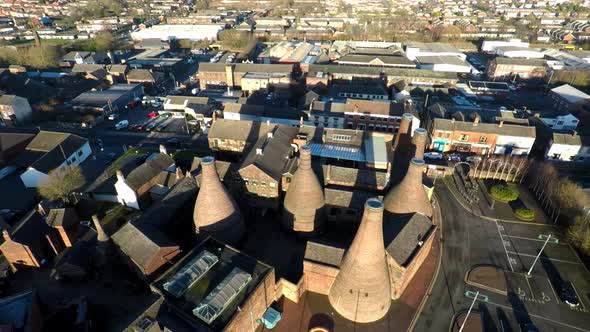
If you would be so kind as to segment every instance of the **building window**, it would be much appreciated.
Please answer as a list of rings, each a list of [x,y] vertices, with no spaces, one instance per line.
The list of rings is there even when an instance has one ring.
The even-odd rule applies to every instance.
[[[482,136],[479,138],[479,142],[481,143],[485,143],[487,142],[487,138],[486,136]]]
[[[270,188],[275,188],[276,186],[277,185],[273,182],[270,182],[269,185]]]
[[[349,135],[345,135],[333,134],[332,136],[332,140],[337,141],[347,142],[351,140],[351,136]]]
[[[437,135],[438,138],[441,138],[442,137],[442,133],[440,132],[438,132]]]
[[[461,134],[459,138],[460,141],[467,141],[469,138],[469,136],[464,134]]]
[[[263,187],[266,187],[266,182],[265,181],[261,181],[260,185]]]
[[[290,183],[291,182],[291,178],[290,177],[286,177],[285,181],[286,179],[286,183]]]
[[[78,151],[78,156],[82,156],[83,152],[84,151],[79,150],[81,151]]]
[[[449,137],[450,139],[450,133],[446,133],[445,137],[448,139]]]

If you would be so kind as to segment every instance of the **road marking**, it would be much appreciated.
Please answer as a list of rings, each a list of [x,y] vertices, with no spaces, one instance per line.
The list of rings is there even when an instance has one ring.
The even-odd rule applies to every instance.
[[[590,330],[588,330],[571,325],[564,323],[548,318],[534,314],[528,313],[529,316],[544,320],[576,330],[586,332],[590,332]],[[500,307],[501,307],[511,311],[517,311],[514,308],[499,304],[489,301],[485,302]]]
[[[476,296],[477,294],[477,300],[483,301],[484,302],[488,302],[489,298],[489,297],[485,295],[480,293],[478,294],[475,292],[471,291],[465,291],[464,295],[469,298],[470,298],[474,299]]]
[[[530,286],[529,278],[525,276],[525,280],[528,286],[531,293],[531,295],[534,301],[535,299],[536,301],[534,294],[534,292],[531,285]]]
[[[550,297],[548,296],[543,292],[541,292],[542,298],[544,302],[550,302]]]
[[[546,236],[545,239],[531,238],[518,236],[510,235],[504,235],[504,237],[520,239],[525,240],[541,242],[545,242],[546,240]],[[550,240],[549,243],[550,244],[563,244],[565,243],[560,243],[556,238],[555,240],[557,241]]]
[[[559,262],[573,264],[579,265],[581,263],[564,260],[552,258],[545,258],[541,257],[538,259],[542,259]],[[520,255],[521,256],[533,257],[533,258],[537,256],[538,255],[534,255],[519,253],[515,252],[507,251],[508,254]]]
[[[547,278],[547,281],[553,293],[557,303],[559,303],[559,297],[558,297],[554,288],[549,278]]]
[[[583,310],[585,310],[586,309],[582,300],[582,298],[578,292],[575,286],[571,281],[570,283],[576,294],[578,298]]]
[[[499,236],[500,234],[501,241],[503,245],[504,250],[506,254],[507,259],[512,272],[514,272],[514,267],[513,269],[512,263],[508,254],[508,252],[504,243],[503,237],[500,231],[500,226],[496,220],[495,222],[498,230]]]

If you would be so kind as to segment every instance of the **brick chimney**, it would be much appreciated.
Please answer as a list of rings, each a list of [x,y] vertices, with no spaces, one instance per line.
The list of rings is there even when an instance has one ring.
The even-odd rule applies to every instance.
[[[366,201],[362,220],[351,245],[342,260],[339,271],[329,291],[328,297],[331,305],[343,317],[354,322],[367,323],[379,320],[388,313],[391,303],[391,290],[389,272],[386,260],[383,233],[383,214],[384,204],[376,198],[372,198]]]
[[[425,162],[419,159],[413,158],[410,163],[407,173],[401,182],[387,193],[384,199],[385,209],[389,212],[395,214],[406,214],[418,212],[430,217],[432,216],[432,208],[426,192],[423,185],[423,173],[425,166]]]
[[[120,181],[124,182],[125,180],[125,178],[122,171],[119,168],[117,171],[116,169],[116,174],[118,181]]]
[[[200,189],[196,199],[193,217],[196,232],[210,235],[223,242],[230,244],[236,243],[243,235],[245,228],[242,216],[235,202],[220,180],[217,171],[214,158],[208,155],[201,160],[202,174]]]
[[[234,69],[232,64],[226,64],[225,68],[226,78],[226,83],[229,89],[230,87],[233,88],[235,84],[234,81]]]
[[[97,234],[97,239],[99,243],[105,243],[110,241],[110,237],[108,235],[104,230],[97,215],[92,215],[92,220],[96,230]]]
[[[412,138],[412,143],[414,147],[414,158],[423,160],[424,156],[424,152],[426,145],[428,137],[428,134],[425,128],[417,128],[414,132],[414,134]]]
[[[478,125],[480,122],[480,118],[479,114],[475,114],[473,124],[473,126],[478,126]]]
[[[325,202],[323,189],[311,166],[311,148],[306,145],[301,147],[300,152],[299,165],[289,185],[284,201],[283,225],[286,229],[309,234],[321,232],[325,219],[325,212],[324,208]]]
[[[504,121],[505,120],[500,120],[498,126],[499,128],[503,127]]]
[[[163,154],[167,154],[167,150],[165,146],[162,144],[160,144],[159,147],[159,152]]]
[[[10,241],[11,239],[9,232],[8,232],[5,228],[2,232],[3,237],[5,241]]]
[[[400,122],[399,128],[397,133],[395,137],[394,143],[392,146],[393,151],[395,151],[399,148],[407,148],[410,143],[410,136],[411,124],[413,119],[413,115],[409,113],[404,113]]]

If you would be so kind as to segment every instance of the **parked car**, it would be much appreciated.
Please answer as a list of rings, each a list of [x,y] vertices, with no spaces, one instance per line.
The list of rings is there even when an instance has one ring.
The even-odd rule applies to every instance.
[[[130,125],[126,128],[130,131],[132,131],[136,130],[136,129],[138,125],[136,124],[132,124]]]
[[[167,125],[163,123],[158,125],[157,126],[155,129],[155,131],[159,131],[157,132],[164,130],[167,126]]]
[[[424,158],[429,159],[438,160],[442,160],[443,158],[443,157],[442,153],[436,152],[427,152],[424,154]]]
[[[136,131],[140,132],[144,130],[145,128],[145,126],[141,124],[139,126],[138,124],[135,128]]]
[[[123,120],[119,122],[115,125],[115,128],[116,130],[120,130],[125,128],[129,126],[129,121],[127,120]]]
[[[446,156],[448,161],[462,161],[462,159],[460,155],[458,154],[453,154],[455,153],[451,154],[450,154]]]
[[[110,114],[108,117],[108,120],[114,120],[118,118],[119,116],[120,115],[116,113],[112,113],[114,114]]]
[[[147,131],[152,131],[157,125],[157,123],[156,122],[152,122],[148,124],[145,129]]]
[[[478,163],[482,161],[482,158],[479,156],[470,156],[466,158],[466,161],[472,163]]]
[[[581,304],[580,303],[578,296],[571,282],[566,281],[562,281],[559,288],[559,294],[562,300],[571,307],[577,307]]]
[[[153,111],[149,113],[148,116],[150,118],[154,118],[158,117],[158,113],[154,111]]]
[[[131,109],[136,107],[140,105],[140,101],[138,100],[134,100],[132,101],[127,104],[128,108],[130,108]]]
[[[160,114],[160,118],[166,119],[170,117],[172,115],[169,113],[162,113],[164,114]]]
[[[170,146],[171,147],[180,147],[180,145],[181,145],[179,140],[175,138],[171,138],[166,141],[166,145]]]

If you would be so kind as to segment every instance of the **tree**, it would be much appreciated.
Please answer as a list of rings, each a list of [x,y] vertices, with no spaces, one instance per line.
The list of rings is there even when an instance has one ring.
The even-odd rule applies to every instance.
[[[118,43],[116,39],[113,34],[109,31],[102,31],[98,33],[94,39],[94,43],[95,45],[96,51],[107,51],[112,50],[117,48]]]
[[[79,188],[85,184],[85,178],[80,167],[78,166],[67,166],[61,169],[56,169],[50,172],[47,179],[43,185],[38,188],[39,194],[43,197],[52,200],[61,200],[66,203],[70,202],[71,194],[74,190]]]
[[[250,42],[251,38],[250,34],[246,32],[234,30],[224,30],[219,33],[219,39],[222,43],[225,48],[232,50],[241,50]]]
[[[559,178],[555,180],[551,189],[551,199],[562,209],[579,209],[583,207],[585,202],[585,194],[580,186],[571,180],[567,178]]]
[[[490,193],[493,198],[499,201],[507,203],[514,201],[518,199],[519,195],[518,191],[512,186],[501,184],[496,184],[490,189]]]

